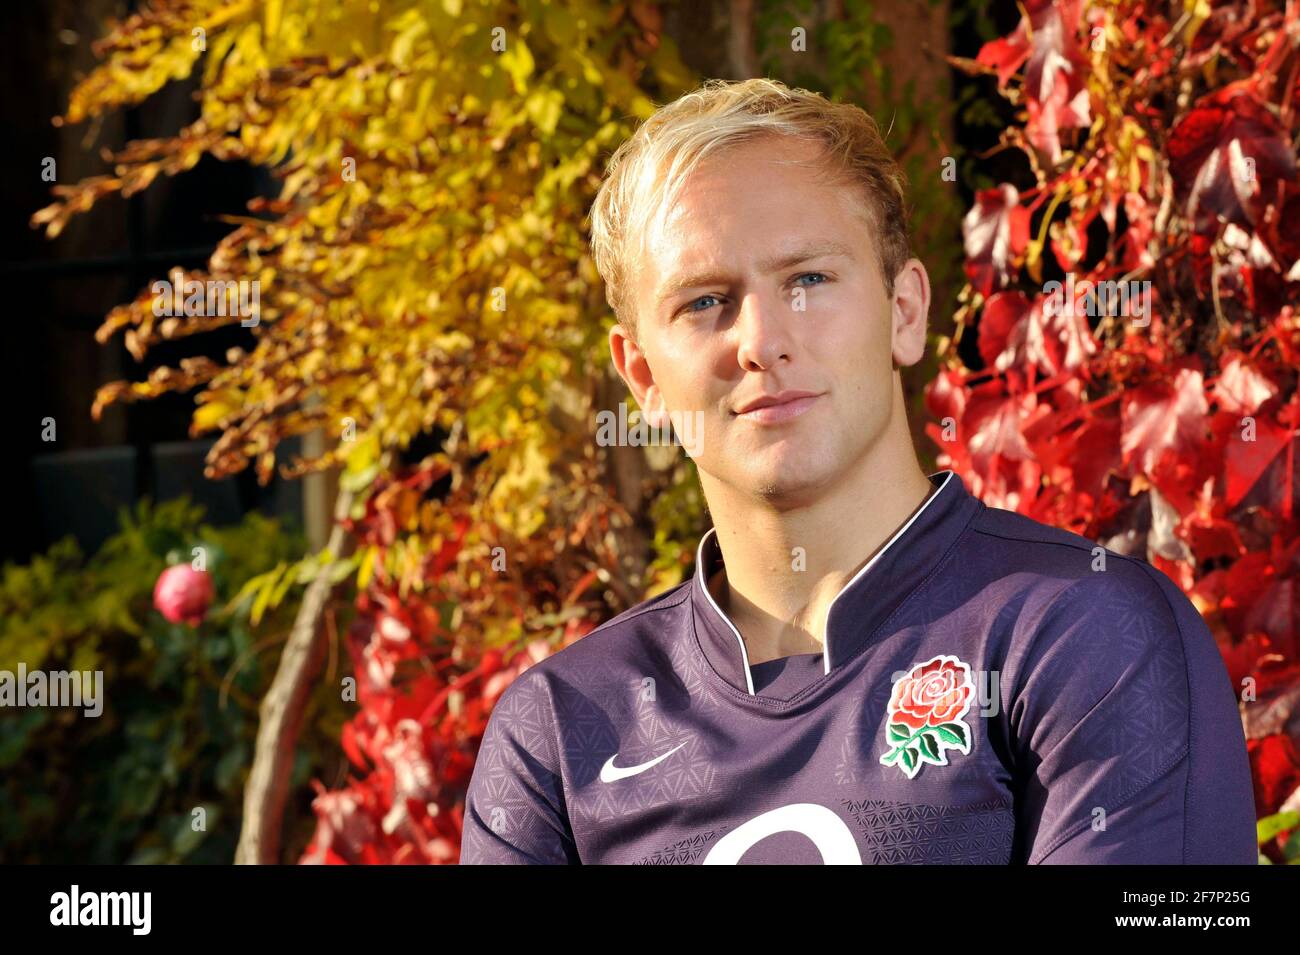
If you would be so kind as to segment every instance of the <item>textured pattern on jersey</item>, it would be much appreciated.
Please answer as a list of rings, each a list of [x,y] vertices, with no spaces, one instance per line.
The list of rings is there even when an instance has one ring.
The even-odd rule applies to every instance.
[[[871,863],[880,864],[1007,864],[1011,858],[1014,822],[1010,804],[994,800],[963,807],[949,807],[902,803],[880,800],[866,800],[859,802],[845,801],[844,806],[860,827],[869,850]]]

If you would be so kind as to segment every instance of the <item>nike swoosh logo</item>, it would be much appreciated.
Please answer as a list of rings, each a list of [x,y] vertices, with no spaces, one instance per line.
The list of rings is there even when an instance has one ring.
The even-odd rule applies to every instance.
[[[649,769],[666,759],[687,743],[685,741],[673,749],[649,761],[636,766],[621,768],[614,765],[617,753],[610,757],[601,769],[600,780],[605,783],[611,783],[621,779],[636,775]]]

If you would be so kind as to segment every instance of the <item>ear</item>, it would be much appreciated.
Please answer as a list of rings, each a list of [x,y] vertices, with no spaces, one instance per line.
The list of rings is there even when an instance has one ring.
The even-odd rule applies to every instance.
[[[633,333],[621,323],[611,327],[609,334],[611,357],[616,370],[627,385],[642,411],[643,418],[650,427],[661,428],[668,424],[668,416],[662,394],[654,381],[653,373],[645,353]]]
[[[927,271],[917,258],[910,258],[895,278],[892,305],[892,357],[896,366],[911,366],[924,356],[931,291]]]

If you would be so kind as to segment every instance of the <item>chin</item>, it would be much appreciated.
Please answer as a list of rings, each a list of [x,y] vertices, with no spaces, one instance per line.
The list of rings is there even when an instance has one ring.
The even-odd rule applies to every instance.
[[[801,455],[796,458],[791,458],[777,466],[759,468],[748,471],[741,485],[748,487],[754,495],[772,504],[783,504],[791,507],[804,506],[817,500],[831,477],[822,467],[811,466],[807,455]]]

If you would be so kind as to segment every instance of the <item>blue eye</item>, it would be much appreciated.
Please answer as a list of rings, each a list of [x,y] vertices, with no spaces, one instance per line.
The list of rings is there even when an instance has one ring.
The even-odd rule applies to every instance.
[[[684,312],[693,313],[698,313],[707,310],[713,306],[707,306],[703,308],[696,307],[702,302],[710,300],[718,301],[720,297],[712,295],[705,295],[687,304],[683,309]],[[805,273],[797,277],[796,282],[805,278],[812,278],[816,277],[822,280],[813,284],[824,284],[830,279],[823,273],[814,272],[810,273]]]
[[[696,312],[706,310],[704,309],[699,309],[692,307],[700,302],[710,299],[717,299],[717,296],[707,295],[699,298],[688,304],[685,311]]]

